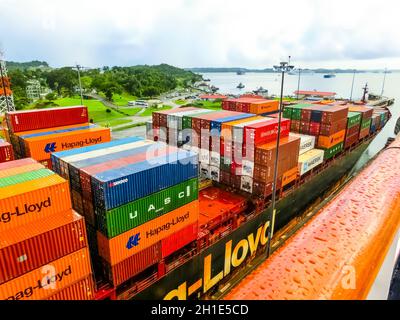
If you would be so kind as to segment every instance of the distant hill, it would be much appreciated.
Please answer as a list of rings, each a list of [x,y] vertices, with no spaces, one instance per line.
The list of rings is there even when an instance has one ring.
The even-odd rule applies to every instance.
[[[18,62],[10,61],[6,61],[7,67],[9,70],[18,69],[22,70],[31,69],[35,69],[39,68],[46,69],[50,69],[50,67],[47,62],[43,61],[33,60],[35,61],[23,62]]]

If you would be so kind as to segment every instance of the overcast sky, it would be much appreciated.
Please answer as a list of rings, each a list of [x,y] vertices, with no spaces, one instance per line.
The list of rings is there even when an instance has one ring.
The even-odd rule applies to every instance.
[[[16,61],[45,60],[52,66],[70,65],[77,62],[86,66],[153,64],[167,63],[181,67],[246,67],[267,68],[291,54],[294,65],[301,67],[331,67],[372,69],[377,68],[400,68],[400,0],[394,0],[291,0],[111,0],[0,0],[0,17],[1,24],[0,47],[5,53],[5,59]]]

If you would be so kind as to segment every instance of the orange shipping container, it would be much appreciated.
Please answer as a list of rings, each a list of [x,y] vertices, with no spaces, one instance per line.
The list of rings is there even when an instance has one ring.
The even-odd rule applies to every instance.
[[[318,141],[318,147],[326,148],[330,148],[344,141],[346,130],[342,130],[330,136],[319,136]]]
[[[183,228],[198,221],[199,215],[199,202],[197,200],[188,204],[137,227],[109,240],[99,232],[97,233],[99,253],[104,259],[112,265],[114,265],[126,259],[144,249],[173,234]]]
[[[47,300],[94,300],[94,287],[93,276],[89,274],[89,276],[64,289],[49,297]]]
[[[0,195],[0,232],[6,230],[20,226],[24,224],[29,223],[44,217],[71,209],[71,204],[69,186],[66,180],[56,175],[46,177],[17,184],[2,188]]]
[[[279,101],[277,100],[262,100],[259,102],[255,101],[251,102],[250,109],[250,113],[259,114],[269,113],[274,112],[279,110]]]
[[[296,179],[298,175],[298,166],[295,167],[287,171],[283,174],[282,181],[282,187],[283,187],[296,180]]]
[[[68,132],[55,135],[48,135],[24,139],[25,150],[27,151],[27,155],[37,160],[45,160],[50,158],[51,152],[57,152],[75,148],[79,148],[91,145],[107,142],[111,140],[110,128],[95,127],[95,128]]]
[[[12,280],[5,283],[0,286],[0,300],[38,300],[45,299],[85,277],[89,276],[91,273],[90,256],[87,247],[61,258]]]
[[[0,170],[0,178],[17,175],[22,173],[29,172],[37,170],[44,168],[44,167],[42,164],[38,163],[34,163],[26,165],[3,170]]]

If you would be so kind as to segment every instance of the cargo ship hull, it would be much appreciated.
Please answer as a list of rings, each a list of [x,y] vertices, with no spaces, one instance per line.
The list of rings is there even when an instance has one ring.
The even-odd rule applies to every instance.
[[[186,262],[170,272],[140,292],[133,288],[117,294],[117,299],[133,299],[146,300],[169,299],[197,299],[210,294],[221,286],[236,272],[255,258],[265,254],[266,246],[268,242],[267,235],[268,230],[271,226],[269,207],[260,213],[252,215],[234,231],[192,257]],[[334,185],[347,175],[359,159],[362,153],[366,150],[372,139],[370,136],[353,149],[348,150],[336,158],[332,159],[322,167],[306,176],[303,181],[296,185],[279,199],[276,206],[277,210],[274,229],[276,231],[287,225],[292,219],[301,214],[307,209],[309,205],[325,194]]]

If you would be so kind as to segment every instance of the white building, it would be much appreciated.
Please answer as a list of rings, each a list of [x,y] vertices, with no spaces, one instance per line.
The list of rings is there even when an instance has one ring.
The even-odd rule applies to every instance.
[[[32,79],[34,80],[29,80],[28,79],[26,88],[27,98],[32,100],[36,100],[40,99],[41,95],[41,89],[40,82],[37,80]]]

